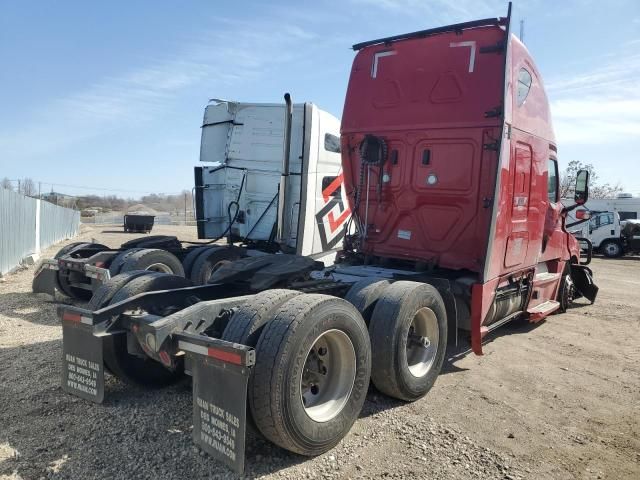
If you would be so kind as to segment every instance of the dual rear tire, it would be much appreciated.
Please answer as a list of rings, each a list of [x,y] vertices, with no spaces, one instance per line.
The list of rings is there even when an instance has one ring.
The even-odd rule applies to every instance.
[[[345,436],[359,415],[366,397],[371,367],[371,350],[365,323],[356,309],[345,300],[327,295],[305,294],[283,290],[263,292],[245,306],[244,313],[231,320],[222,338],[245,338],[248,343],[256,343],[256,364],[249,379],[248,402],[252,421],[259,432],[270,441],[283,448],[304,455],[318,455],[332,448]],[[239,332],[237,337],[231,336],[234,331]],[[250,315],[253,321],[245,321]]]
[[[183,266],[179,259],[170,252],[162,249],[140,248],[132,248],[122,252],[115,257],[112,261],[109,269],[112,276],[122,273],[139,270],[145,270],[155,272],[165,273],[185,277],[185,272]]]
[[[385,288],[374,308],[369,326],[373,357],[372,374],[371,379],[378,390],[392,397],[406,401],[414,401],[424,396],[432,387],[442,367],[446,353],[447,333],[447,320],[444,302],[437,290],[432,285],[408,281],[398,281]]]
[[[446,350],[447,321],[444,303],[438,291],[432,286],[415,282],[400,281],[393,283],[384,280],[360,282],[346,298],[355,303],[326,295],[306,294],[285,290],[271,290],[260,293],[237,310],[230,320],[221,338],[256,348],[256,363],[251,373],[248,392],[249,422],[268,440],[290,451],[311,456],[323,453],[335,446],[347,433],[359,415],[365,399],[370,378],[381,393],[406,401],[413,401],[425,395],[432,387],[442,367]],[[364,316],[370,320],[368,328]]]
[[[130,353],[127,344],[127,333],[117,333],[104,337],[103,344],[104,361],[106,368],[120,379],[132,384],[141,385],[149,387],[160,387],[172,384],[180,380],[184,374],[181,363],[176,370],[169,370],[159,363],[143,354],[137,355]],[[91,309],[96,310],[122,301],[139,294],[153,291],[186,287],[193,285],[190,281],[180,276],[148,271],[131,271],[116,275],[99,287],[89,303]],[[165,314],[164,309],[159,308],[155,311],[152,307],[148,313],[159,315]]]
[[[315,456],[330,450],[346,435],[358,417],[364,404],[370,378],[379,390],[395,398],[411,402],[425,395],[432,386],[442,366],[445,354],[447,326],[444,302],[434,287],[420,283],[400,281],[372,286],[375,282],[357,286],[361,292],[347,297],[358,299],[355,306],[345,299],[319,294],[306,294],[289,290],[268,290],[257,294],[234,311],[220,337],[224,340],[255,347],[257,361],[250,374],[248,388],[248,422],[268,440],[285,449],[302,455]],[[182,371],[171,372],[153,360],[127,353],[126,335],[115,335],[105,345],[105,364],[116,376],[135,383],[156,386],[172,383],[181,377]],[[94,301],[96,307],[116,302],[145,291],[179,287],[187,279],[157,273],[136,275],[132,271],[128,279],[119,274],[110,281],[124,283],[114,292],[105,287],[101,301]],[[370,317],[368,328],[362,313]]]

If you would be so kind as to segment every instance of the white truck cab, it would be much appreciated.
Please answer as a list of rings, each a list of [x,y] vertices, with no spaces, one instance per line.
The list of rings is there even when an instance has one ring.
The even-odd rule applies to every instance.
[[[589,221],[571,228],[571,233],[579,237],[585,238],[591,241],[594,250],[601,252],[604,256],[612,258],[621,256],[624,252],[621,237],[621,224],[620,217],[617,211],[591,211]]]
[[[269,244],[276,244],[280,251],[308,256],[331,263],[344,235],[350,211],[343,196],[344,190],[341,166],[339,120],[311,103],[292,104],[248,103],[212,100],[205,110],[202,132],[200,161],[208,165],[195,168],[195,202],[199,238],[208,239],[230,236],[233,241],[249,244],[259,244],[262,251],[269,251]]]

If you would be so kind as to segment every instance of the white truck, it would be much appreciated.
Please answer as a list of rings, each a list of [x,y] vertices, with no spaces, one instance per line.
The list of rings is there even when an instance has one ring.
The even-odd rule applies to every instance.
[[[593,250],[601,253],[605,256],[611,258],[620,256],[623,252],[622,247],[620,218],[618,213],[614,211],[601,212],[596,211],[588,213],[589,218],[581,223],[570,228],[570,231],[574,236],[590,240]]]
[[[640,219],[640,197],[636,197],[629,193],[620,193],[614,198],[596,198],[590,199],[584,206],[585,209],[594,212],[618,212],[621,221]],[[560,200],[564,206],[568,206],[572,204],[573,200],[568,198]],[[575,216],[575,211],[568,214],[567,221],[571,221]]]
[[[578,222],[568,230],[577,237],[586,239],[590,241],[594,251],[598,252],[609,258],[615,258],[626,254],[637,253],[640,249],[638,244],[639,240],[637,231],[640,221],[633,219],[622,220],[618,211],[592,211],[584,210],[588,216],[588,221]],[[586,218],[584,212],[581,217]]]
[[[337,247],[344,236],[350,210],[343,198],[344,189],[341,171],[339,120],[311,103],[292,104],[290,96],[285,94],[285,104],[249,103],[215,100],[205,107],[200,156],[203,166],[195,167],[195,206],[198,236],[204,242],[188,242],[166,236],[151,236],[134,239],[115,249],[97,243],[79,242],[64,247],[54,258],[41,261],[34,277],[33,291],[54,294],[56,289],[71,298],[89,300],[97,287],[116,275],[125,283],[149,270],[178,275],[184,284],[204,284],[215,269],[241,257],[280,252],[307,256],[332,264]],[[226,245],[219,244],[226,237]]]

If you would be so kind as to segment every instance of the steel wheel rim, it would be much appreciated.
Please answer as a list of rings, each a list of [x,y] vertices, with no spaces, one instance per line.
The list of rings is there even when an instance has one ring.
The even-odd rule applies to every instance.
[[[212,273],[215,272],[222,267],[231,263],[231,261],[229,260],[221,260],[217,262],[212,266]]]
[[[575,286],[573,281],[570,275],[565,276],[565,296],[566,304],[567,308],[573,301],[575,296]]]
[[[344,331],[333,329],[323,333],[315,340],[307,353],[302,374],[300,380],[300,399],[307,415],[315,422],[324,423],[334,418],[342,411],[350,396],[355,381],[356,369],[356,358],[355,349],[351,340]]]
[[[605,248],[608,254],[612,255],[616,255],[618,253],[618,249],[619,250],[617,245],[612,243],[608,243]]]
[[[439,341],[439,330],[437,317],[433,311],[427,307],[422,307],[415,314],[410,325],[407,337],[406,351],[406,355],[409,372],[416,378],[424,377],[430,370],[435,360],[437,350]]]
[[[161,263],[156,263],[149,265],[146,269],[146,270],[155,272],[172,274],[173,272],[171,268],[165,264]]]

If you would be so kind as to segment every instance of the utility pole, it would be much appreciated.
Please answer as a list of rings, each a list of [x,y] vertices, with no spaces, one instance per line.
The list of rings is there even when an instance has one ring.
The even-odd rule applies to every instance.
[[[520,31],[519,38],[522,43],[524,43],[524,19],[521,19],[520,22]]]
[[[184,215],[185,227],[187,224],[187,194],[185,191],[184,196]]]
[[[38,199],[41,199],[41,183],[39,180],[38,185]]]

